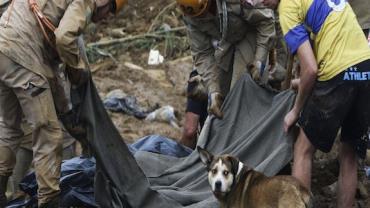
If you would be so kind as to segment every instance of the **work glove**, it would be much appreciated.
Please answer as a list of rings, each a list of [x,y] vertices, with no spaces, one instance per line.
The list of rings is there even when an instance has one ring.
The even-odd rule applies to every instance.
[[[281,82],[285,80],[286,76],[286,69],[279,64],[278,63],[273,66],[273,67],[269,69],[269,74],[268,81],[271,82]]]
[[[92,154],[87,138],[87,130],[84,123],[81,120],[80,114],[81,114],[82,107],[81,92],[82,90],[84,93],[83,87],[79,87],[81,88],[77,88],[71,89],[71,93],[70,91],[71,97],[72,109],[69,111],[65,113],[58,115],[58,117],[62,123],[64,127],[71,136],[79,141],[82,147],[82,154],[85,156],[90,157]]]
[[[70,135],[77,139],[78,140],[82,140],[86,138],[86,130],[78,120],[78,113],[73,110],[61,115],[59,115],[59,119],[62,121],[63,125]]]
[[[276,63],[268,69],[268,82],[270,85],[271,86],[276,89],[279,90],[281,89],[282,83],[286,78],[286,73],[287,73],[285,68],[280,65],[281,64]]]
[[[76,122],[76,117],[75,112],[72,112],[72,111],[65,114],[59,116],[59,118],[62,122],[64,127],[71,136],[80,142],[82,149],[82,155],[89,157],[91,156],[91,152],[87,139],[87,133],[86,128],[84,128],[81,124]]]
[[[77,87],[81,86],[86,83],[89,79],[91,75],[89,69],[77,69],[67,66],[66,67],[66,71],[68,78],[72,85]]]
[[[265,66],[261,61],[255,61],[252,63],[248,64],[247,68],[251,76],[255,82],[260,83],[261,81],[262,76],[264,72]]]
[[[196,71],[193,71],[190,76],[189,80],[188,81],[187,93],[187,97],[191,99],[201,101],[205,101],[207,100],[207,96],[206,89],[203,83],[202,78]]]
[[[223,118],[223,111],[222,113],[221,108],[223,101],[223,95],[222,97],[221,93],[215,92],[214,93],[210,93],[208,97],[208,113],[214,115],[218,118]]]

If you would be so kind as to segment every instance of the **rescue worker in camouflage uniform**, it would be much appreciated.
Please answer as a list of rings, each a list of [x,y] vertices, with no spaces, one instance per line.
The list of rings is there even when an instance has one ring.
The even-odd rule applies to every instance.
[[[276,35],[274,14],[271,9],[254,7],[248,4],[247,1],[233,0],[221,0],[217,3],[218,0],[203,0],[199,1],[187,0],[177,0],[178,4],[184,13],[184,21],[187,27],[188,35],[195,68],[196,68],[200,76],[194,77],[189,81],[203,82],[206,87],[208,95],[208,109],[209,113],[221,118],[223,115],[220,109],[223,98],[240,77],[247,71],[247,65],[252,66],[250,72],[253,78],[257,81],[263,80],[263,72],[267,71],[265,65],[269,52],[272,48],[275,42]],[[226,11],[220,15],[220,4],[225,1]],[[197,97],[199,93],[195,91],[191,96]],[[227,12],[227,24],[223,19],[226,15]]]
[[[20,194],[24,194],[21,190],[20,192],[19,184],[22,180],[25,177],[32,167],[33,154],[32,147],[32,129],[27,123],[23,122],[21,126],[24,133],[20,146],[17,151],[16,156],[16,164],[13,170],[13,173],[9,179],[8,184],[8,193],[10,193],[10,200],[17,198]],[[72,158],[76,156],[76,140],[72,137],[62,128],[63,134],[63,149],[62,160],[67,160]]]
[[[38,185],[38,201],[39,207],[59,207],[59,201],[58,197],[60,190],[59,186],[60,168],[62,153],[62,132],[59,124],[55,107],[59,105],[57,95],[53,97],[51,91],[58,86],[54,69],[63,61],[66,65],[69,78],[73,85],[79,85],[88,79],[89,74],[87,63],[83,59],[77,43],[78,37],[90,21],[97,22],[112,13],[116,13],[126,4],[126,0],[28,0],[26,1],[13,1],[0,19],[0,153],[0,208],[5,207],[6,203],[5,191],[8,178],[12,173],[15,163],[15,153],[20,144],[23,133],[21,129],[21,121],[23,114],[32,127],[34,163]],[[50,26],[46,25],[44,19],[39,18],[31,11],[31,6],[41,12],[56,29],[51,31]],[[61,105],[61,109],[67,107]]]
[[[367,38],[369,34],[370,24],[370,2],[367,0],[350,0],[348,1],[357,17],[357,19],[359,23],[365,34],[366,38]]]
[[[276,62],[274,66],[272,66],[268,69],[269,73],[268,81],[271,86],[276,89],[281,90],[283,86],[283,81],[286,80],[287,74],[288,62],[289,56],[288,52],[288,48],[286,44],[282,30],[280,26],[279,17],[278,13],[276,11],[274,12],[275,18],[276,40],[275,42],[274,49],[275,54],[269,54],[271,55],[275,55],[275,62]],[[271,61],[271,56],[270,59]]]

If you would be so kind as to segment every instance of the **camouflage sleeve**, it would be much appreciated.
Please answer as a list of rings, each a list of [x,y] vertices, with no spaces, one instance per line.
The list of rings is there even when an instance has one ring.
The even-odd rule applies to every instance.
[[[266,61],[269,52],[272,48],[274,46],[276,34],[274,14],[272,10],[268,9],[252,9],[248,10],[248,14],[245,15],[247,22],[255,26],[255,27],[257,31],[256,44],[256,49],[255,60],[261,61],[262,63]]]
[[[279,23],[278,14],[275,14],[276,20],[275,26],[276,32],[276,42],[275,46],[277,54],[277,62],[282,66],[285,68],[287,67],[287,62],[289,54],[288,53],[288,49],[285,42],[283,33]]]
[[[369,29],[370,27],[370,2],[367,0],[348,0],[349,3],[353,9],[353,10],[356,15],[358,21],[362,29]]]
[[[0,0],[0,17],[1,17],[3,13],[4,13],[11,1],[12,0]]]
[[[64,14],[60,22],[58,27],[55,31],[56,43],[56,48],[61,59],[67,66],[76,69],[87,69],[88,66],[83,57],[83,52],[79,46],[78,39],[81,34],[86,26],[89,22],[91,18],[95,5],[93,0],[75,0],[69,5]]]
[[[201,76],[207,89],[208,89],[208,93],[220,92],[219,79],[219,73],[217,69],[217,65],[215,61],[215,57],[214,56],[215,50],[212,44],[212,38],[208,35],[200,31],[195,27],[187,23],[187,31],[190,44],[191,52],[193,59],[194,65],[198,72]]]

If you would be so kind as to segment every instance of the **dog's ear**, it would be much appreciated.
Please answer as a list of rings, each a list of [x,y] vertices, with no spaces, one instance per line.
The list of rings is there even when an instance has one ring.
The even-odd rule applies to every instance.
[[[228,160],[230,161],[231,165],[231,170],[232,174],[236,176],[239,170],[239,160],[234,157],[230,156],[228,156]]]
[[[211,163],[213,159],[213,155],[206,150],[202,148],[199,146],[197,146],[197,150],[200,156],[201,161],[208,167]]]

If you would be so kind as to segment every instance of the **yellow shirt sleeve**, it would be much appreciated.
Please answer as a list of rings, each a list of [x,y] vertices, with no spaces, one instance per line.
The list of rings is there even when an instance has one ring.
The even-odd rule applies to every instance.
[[[304,23],[304,12],[303,8],[304,6],[301,0],[281,0],[279,7],[279,15],[281,27],[284,35],[285,40],[291,53],[295,54],[300,45],[304,42],[309,39],[309,32],[306,27]]]

